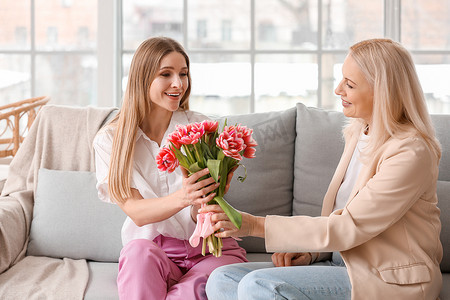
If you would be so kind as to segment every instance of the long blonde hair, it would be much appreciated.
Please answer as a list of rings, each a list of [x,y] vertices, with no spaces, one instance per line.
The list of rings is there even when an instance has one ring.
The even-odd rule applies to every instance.
[[[188,56],[182,46],[174,40],[166,37],[154,37],[146,40],[138,47],[134,55],[131,63],[127,85],[121,109],[114,119],[108,124],[115,129],[114,133],[108,177],[108,191],[110,196],[114,201],[125,202],[127,198],[131,198],[131,190],[130,186],[137,130],[151,110],[150,87],[157,74],[162,59],[168,54],[172,52],[177,52],[184,55],[188,69],[190,65]],[[179,110],[185,110],[189,109],[189,103],[188,101],[191,89],[191,79],[189,71],[188,73],[188,86],[184,95],[180,102]]]
[[[371,39],[357,43],[350,47],[350,55],[355,60],[373,89],[373,111],[369,142],[364,152],[365,158],[369,159],[373,157],[378,149],[391,137],[407,134],[413,129],[414,134],[420,135],[439,159],[441,155],[441,149],[440,144],[435,135],[435,131],[427,108],[425,98],[410,54],[402,45],[389,39]],[[366,125],[362,119],[354,119],[344,130],[345,135],[360,133]]]

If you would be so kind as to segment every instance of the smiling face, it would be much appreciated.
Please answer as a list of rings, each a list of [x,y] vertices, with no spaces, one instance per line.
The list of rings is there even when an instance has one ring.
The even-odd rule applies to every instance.
[[[341,97],[344,115],[353,118],[363,118],[367,124],[370,124],[372,118],[373,106],[373,89],[354,59],[351,55],[348,55],[345,60],[342,68],[343,78],[334,92]]]
[[[185,57],[181,54],[177,52],[171,52],[162,58],[157,74],[150,87],[150,98],[153,104],[155,104],[171,112],[175,111],[179,108],[181,99],[182,99],[189,85],[188,74],[188,69]]]

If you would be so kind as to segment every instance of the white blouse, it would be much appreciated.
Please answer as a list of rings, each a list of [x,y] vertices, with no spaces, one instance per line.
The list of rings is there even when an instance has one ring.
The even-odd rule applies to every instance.
[[[362,167],[362,164],[360,159],[361,153],[368,142],[369,136],[362,133],[360,138],[356,146],[344,177],[343,181],[339,189],[336,197],[335,204],[333,211],[335,210],[344,208],[350,196],[352,190],[355,184],[359,174]]]
[[[137,189],[144,198],[156,198],[166,196],[178,190],[182,187],[182,174],[179,167],[172,173],[160,171],[157,167],[156,156],[160,150],[167,142],[168,135],[173,132],[178,124],[187,124],[195,122],[200,122],[209,118],[199,113],[188,111],[176,111],[172,115],[169,125],[164,135],[161,146],[151,140],[139,127],[137,133],[133,166],[131,180],[131,187]],[[130,241],[136,239],[145,239],[152,240],[159,235],[176,238],[184,240],[188,240],[195,228],[195,224],[190,215],[190,207],[186,207],[171,217],[163,221],[146,225],[139,227],[127,216],[122,228],[122,244],[125,245]],[[98,195],[101,200],[106,202],[115,203],[109,198],[107,177],[109,166],[114,130],[109,128],[100,131],[96,136],[93,142],[95,157],[96,172]]]

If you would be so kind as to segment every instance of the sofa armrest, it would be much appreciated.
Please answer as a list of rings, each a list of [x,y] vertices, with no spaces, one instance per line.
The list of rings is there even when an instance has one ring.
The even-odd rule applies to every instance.
[[[27,239],[27,235],[26,222],[22,206],[17,199],[9,196],[4,197],[0,197],[0,273],[2,273],[16,263],[20,256],[24,250],[24,246]]]

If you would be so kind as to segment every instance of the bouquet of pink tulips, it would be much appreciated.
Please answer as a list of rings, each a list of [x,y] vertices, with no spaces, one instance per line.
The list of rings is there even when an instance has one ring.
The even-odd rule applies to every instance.
[[[228,174],[232,169],[239,165],[243,157],[254,158],[256,142],[252,137],[252,130],[240,125],[228,126],[225,121],[223,131],[219,132],[219,122],[206,120],[200,123],[194,123],[186,125],[178,125],[176,130],[168,136],[170,144],[162,148],[156,158],[159,170],[172,172],[180,165],[192,174],[205,168],[209,168],[209,174],[220,186],[215,190],[216,196],[207,204],[218,204],[237,228],[240,228],[242,219],[240,213],[230,206],[224,198],[225,190]],[[221,256],[222,240],[215,236],[211,224],[211,213],[197,214],[197,223],[195,231],[189,240],[193,247],[199,246],[200,238],[203,238],[202,255],[206,254],[206,244],[208,244],[209,252],[217,257]],[[242,182],[247,176],[245,171],[245,177],[239,176],[238,180]]]

